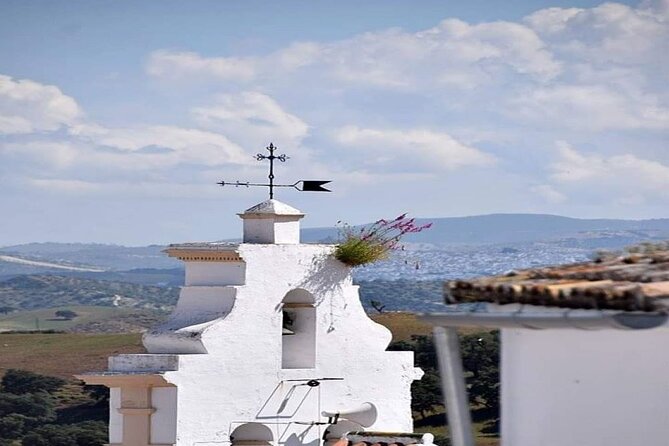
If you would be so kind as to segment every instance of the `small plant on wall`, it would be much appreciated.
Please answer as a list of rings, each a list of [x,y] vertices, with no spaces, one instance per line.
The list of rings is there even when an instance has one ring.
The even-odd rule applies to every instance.
[[[337,246],[334,254],[336,258],[346,265],[353,267],[364,265],[387,259],[392,251],[400,247],[399,243],[404,234],[420,232],[431,227],[431,223],[417,225],[414,218],[407,218],[407,214],[403,214],[392,220],[381,219],[369,226],[355,228],[343,223],[340,230],[340,242]]]

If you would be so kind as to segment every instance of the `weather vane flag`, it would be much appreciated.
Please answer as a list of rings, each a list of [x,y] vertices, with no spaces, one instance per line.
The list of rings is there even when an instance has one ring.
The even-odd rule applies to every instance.
[[[246,187],[257,186],[269,188],[269,198],[274,199],[274,187],[290,187],[300,191],[323,192],[332,192],[322,186],[332,181],[328,180],[299,180],[292,184],[274,184],[274,161],[277,160],[284,162],[290,158],[284,154],[275,155],[276,147],[271,143],[265,148],[269,151],[269,155],[259,153],[254,157],[259,161],[269,160],[269,176],[268,174],[269,183],[265,184],[261,183],[239,182],[241,181],[231,182],[221,181],[217,183],[222,186],[231,185],[237,187],[242,186]]]

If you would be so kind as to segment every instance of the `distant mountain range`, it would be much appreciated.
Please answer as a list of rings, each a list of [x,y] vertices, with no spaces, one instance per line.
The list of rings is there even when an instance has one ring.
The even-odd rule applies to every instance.
[[[542,214],[493,214],[489,215],[432,219],[418,218],[417,223],[422,224],[432,222],[432,227],[428,230],[415,234],[409,234],[406,238],[406,242],[435,244],[441,246],[450,245],[468,245],[501,244],[556,240],[567,238],[609,238],[619,236],[633,240],[660,239],[669,238],[669,218],[638,220],[606,219],[582,219]],[[337,230],[333,228],[307,228],[302,231],[303,242],[313,242],[323,240],[336,240],[338,235]]]
[[[409,234],[405,240],[411,247],[432,250],[451,250],[466,246],[507,245],[534,243],[558,243],[562,247],[590,250],[602,248],[617,248],[645,241],[669,239],[669,219],[631,220],[601,219],[579,219],[550,215],[528,214],[495,214],[479,216],[450,218],[417,219],[419,224],[432,222],[432,228],[417,234]],[[21,245],[0,247],[0,279],[25,274],[54,273],[86,278],[101,278],[139,283],[177,284],[182,263],[163,254],[164,246],[154,245],[139,247],[128,247],[116,245],[71,243],[30,243]],[[304,228],[302,232],[302,240],[307,243],[325,242],[334,244],[338,237],[338,230],[334,228]]]

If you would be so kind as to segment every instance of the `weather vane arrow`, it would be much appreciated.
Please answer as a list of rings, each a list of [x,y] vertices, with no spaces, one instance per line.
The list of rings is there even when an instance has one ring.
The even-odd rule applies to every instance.
[[[327,192],[332,192],[322,186],[332,181],[312,180],[301,180],[295,184],[302,182],[302,187],[301,191]]]
[[[323,186],[331,182],[330,180],[299,180],[292,184],[274,184],[274,161],[277,160],[284,163],[289,157],[284,154],[277,155],[273,152],[278,148],[271,143],[265,148],[269,151],[269,155],[259,153],[254,157],[259,161],[269,160],[269,184],[258,183],[242,182],[238,181],[232,182],[221,181],[217,183],[221,186],[228,185],[238,187],[253,187],[257,186],[269,188],[269,198],[274,199],[274,187],[286,187],[293,188],[300,191],[319,192],[332,192]]]

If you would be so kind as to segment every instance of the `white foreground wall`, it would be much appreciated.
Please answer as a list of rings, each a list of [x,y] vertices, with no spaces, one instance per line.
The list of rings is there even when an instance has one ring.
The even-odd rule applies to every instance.
[[[669,327],[646,330],[542,330],[502,329],[502,445],[508,446],[669,446]]]

